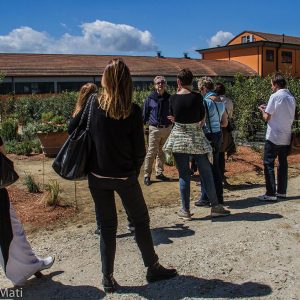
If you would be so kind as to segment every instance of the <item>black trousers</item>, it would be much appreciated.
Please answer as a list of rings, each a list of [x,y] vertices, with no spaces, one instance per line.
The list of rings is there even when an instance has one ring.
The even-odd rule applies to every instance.
[[[100,247],[102,267],[102,273],[105,275],[112,274],[114,270],[114,264],[116,249],[116,237],[118,221],[114,194],[115,190],[119,195],[128,216],[135,227],[135,239],[141,252],[144,263],[146,267],[153,265],[158,261],[158,257],[155,252],[152,238],[150,230],[150,220],[147,207],[143,196],[142,191],[136,176],[131,177],[126,180],[116,179],[106,179],[98,178],[90,174],[88,177],[89,188],[95,203],[96,216],[100,231]]]

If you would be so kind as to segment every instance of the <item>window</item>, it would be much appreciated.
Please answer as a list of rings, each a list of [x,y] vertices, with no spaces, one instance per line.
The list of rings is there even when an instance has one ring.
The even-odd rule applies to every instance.
[[[274,60],[274,50],[266,50],[266,61],[268,61],[273,62]]]
[[[256,42],[255,41],[254,35],[245,35],[247,36],[242,36],[242,43]]]
[[[2,83],[4,82],[0,83],[0,94],[8,94],[13,92],[13,90],[12,83]]]
[[[66,91],[79,91],[82,85],[83,85],[88,82],[58,82],[58,92],[60,93]]]
[[[15,93],[18,94],[31,94],[31,83],[17,82],[19,83],[15,83]]]
[[[288,51],[282,51],[281,53],[282,59],[282,63],[292,63],[292,52]]]
[[[15,90],[16,94],[36,94],[49,93],[53,93],[54,91],[54,83],[52,82],[17,82],[15,85]]]

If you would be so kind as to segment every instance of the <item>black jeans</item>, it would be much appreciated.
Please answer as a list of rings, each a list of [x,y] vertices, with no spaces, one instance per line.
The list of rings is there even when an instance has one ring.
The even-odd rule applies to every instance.
[[[225,177],[225,152],[219,152],[219,167],[221,175],[222,180],[224,183]]]
[[[114,269],[114,263],[116,248],[116,237],[118,221],[114,195],[114,191],[116,191],[120,197],[123,205],[130,219],[135,227],[135,238],[142,255],[145,266],[150,266],[154,264],[158,261],[158,257],[155,252],[149,224],[150,220],[147,207],[144,200],[143,194],[136,176],[131,177],[126,180],[116,179],[102,179],[89,174],[88,178],[89,188],[95,203],[96,215],[97,215],[100,232],[100,247],[102,267],[102,271],[104,275],[112,274]]]
[[[213,150],[213,161],[212,168],[215,187],[218,200],[219,204],[224,202],[223,193],[223,188],[222,177],[219,165],[219,155],[222,142],[222,133],[221,131],[219,132],[206,134],[207,139],[209,140],[212,146]],[[201,196],[200,201],[208,201],[208,197],[205,191],[205,187],[204,189],[201,183]],[[205,174],[202,175],[205,176]]]
[[[288,175],[288,166],[287,157],[289,145],[276,145],[270,141],[266,139],[264,150],[264,171],[266,186],[266,194],[270,196],[275,196],[276,192],[275,174],[274,169],[274,164],[276,157],[278,157],[277,178],[277,193],[282,194],[286,194],[287,189]]]

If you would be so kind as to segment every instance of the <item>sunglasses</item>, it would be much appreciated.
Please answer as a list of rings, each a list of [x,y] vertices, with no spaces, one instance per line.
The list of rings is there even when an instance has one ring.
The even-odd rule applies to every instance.
[[[160,82],[156,82],[156,85],[163,84],[161,85],[165,84],[165,81],[158,81]]]

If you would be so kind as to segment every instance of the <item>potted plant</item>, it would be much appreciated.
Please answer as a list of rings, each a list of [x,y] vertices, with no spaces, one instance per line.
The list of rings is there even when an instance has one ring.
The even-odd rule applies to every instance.
[[[51,113],[43,113],[41,120],[37,125],[37,135],[41,143],[42,149],[45,156],[50,157],[55,157],[66,140],[68,136],[67,129],[67,120],[62,116],[55,116]]]

